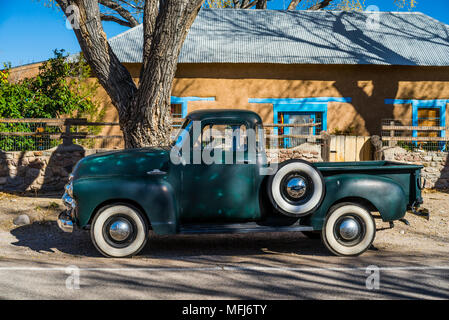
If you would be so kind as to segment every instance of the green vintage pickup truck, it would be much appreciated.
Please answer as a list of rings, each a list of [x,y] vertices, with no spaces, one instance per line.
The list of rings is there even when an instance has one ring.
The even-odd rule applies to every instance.
[[[299,231],[312,238],[320,237],[331,253],[344,256],[360,255],[370,247],[375,237],[376,229],[373,213],[379,214],[382,220],[390,223],[403,218],[408,209],[414,210],[422,203],[421,190],[423,185],[420,174],[421,166],[381,161],[333,163],[311,163],[301,160],[290,160],[280,163],[268,163],[264,147],[265,141],[261,119],[256,113],[242,110],[200,110],[189,114],[171,146],[164,148],[146,148],[108,152],[89,156],[80,160],[74,168],[62,198],[68,209],[60,214],[57,224],[65,231],[71,231],[75,225],[81,228],[89,229],[93,243],[101,254],[111,257],[128,257],[136,254],[145,246],[150,229],[157,234],[195,234]]]

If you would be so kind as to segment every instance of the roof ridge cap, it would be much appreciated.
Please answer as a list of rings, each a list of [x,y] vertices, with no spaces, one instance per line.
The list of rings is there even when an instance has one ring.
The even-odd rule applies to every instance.
[[[123,32],[108,39],[108,41],[114,40],[121,37],[122,36],[123,36],[130,32],[135,30],[136,29],[140,27],[142,27],[143,24],[142,23],[138,25]]]

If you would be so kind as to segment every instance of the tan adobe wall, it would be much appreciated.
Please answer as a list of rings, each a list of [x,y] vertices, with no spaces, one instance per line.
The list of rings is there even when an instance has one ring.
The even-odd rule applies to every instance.
[[[383,102],[386,98],[395,99],[449,99],[449,67],[418,67],[355,65],[292,65],[270,64],[179,64],[171,95],[181,97],[191,96],[206,97],[214,97],[216,101],[193,101],[188,103],[188,111],[206,108],[243,108],[258,112],[265,122],[273,122],[272,104],[260,104],[248,103],[248,98],[296,98],[319,97],[352,97],[352,103],[343,103],[329,102],[328,107],[328,131],[332,132],[336,128],[343,130],[350,126],[354,127],[357,135],[366,135],[380,134],[381,120],[386,118],[411,119],[411,105],[387,105]],[[118,115],[105,91],[100,86],[95,100],[106,109],[105,121],[118,121]],[[125,64],[136,82],[140,72],[140,64]],[[16,72],[21,75],[38,69],[38,64],[20,67]],[[119,127],[106,127],[101,134],[116,134],[120,132]]]
[[[31,78],[37,76],[39,73],[39,68],[42,64],[42,62],[38,62],[40,63],[35,63],[21,66],[12,68],[10,70],[10,74],[8,80],[13,83],[15,83],[22,80],[26,78]]]
[[[354,127],[357,135],[367,135],[380,134],[381,119],[411,119],[411,105],[387,105],[383,102],[386,98],[395,99],[449,99],[449,67],[417,67],[354,65],[296,65],[262,64],[179,64],[171,95],[182,97],[190,96],[207,97],[215,97],[215,102],[201,101],[193,101],[188,104],[189,111],[205,108],[243,108],[258,112],[265,122],[273,122],[272,104],[260,104],[248,103],[248,98],[296,98],[319,97],[352,97],[352,103],[342,103],[330,102],[328,106],[328,132],[337,128],[342,130],[350,126]],[[140,71],[140,64],[126,64],[132,75],[136,80]],[[118,119],[115,110],[108,109],[107,121]]]

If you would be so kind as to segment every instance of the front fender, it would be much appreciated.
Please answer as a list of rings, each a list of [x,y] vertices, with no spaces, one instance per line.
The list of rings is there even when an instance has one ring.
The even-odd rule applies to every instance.
[[[163,178],[158,178],[115,176],[111,177],[79,178],[75,180],[73,186],[73,191],[77,206],[76,221],[79,227],[84,227],[89,224],[96,210],[104,204],[116,201],[124,201],[138,204],[144,211],[150,223],[153,230],[158,234],[172,234],[177,232],[178,208],[175,197],[175,193],[171,184]]]
[[[356,175],[352,174],[342,174],[328,177],[325,178],[326,192],[323,202],[319,209],[310,216],[312,226],[318,230],[322,228],[327,213],[332,205],[344,199],[355,198],[363,199],[370,202],[379,211],[383,221],[391,221],[399,219],[405,215],[407,207],[407,198],[405,192],[399,184],[392,180],[385,177],[361,174]]]

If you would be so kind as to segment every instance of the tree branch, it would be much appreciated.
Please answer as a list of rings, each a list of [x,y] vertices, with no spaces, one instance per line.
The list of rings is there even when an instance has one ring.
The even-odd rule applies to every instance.
[[[141,78],[143,70],[146,70],[150,57],[150,51],[157,18],[159,13],[159,0],[147,0],[144,5],[143,28],[143,54],[142,59]]]
[[[296,9],[298,5],[302,0],[291,0],[291,1],[287,9],[288,10],[296,10]]]
[[[251,3],[250,0],[243,0],[242,3],[241,8],[244,9],[249,9],[253,7],[257,4],[259,0],[253,0]]]
[[[101,84],[108,94],[119,113],[119,116],[125,112],[128,104],[137,89],[128,71],[120,62],[110,47],[103,29],[101,21],[101,17],[98,0],[56,0],[58,4],[66,15],[68,20],[72,23],[73,29],[85,58],[91,67],[100,84]]]
[[[131,27],[134,27],[140,24],[138,22],[131,13],[123,7],[117,2],[112,0],[98,0],[98,3],[113,10],[118,13],[121,17],[130,23]]]
[[[103,14],[101,12],[101,20],[104,21],[109,21],[117,23],[124,26],[132,28],[134,26],[128,21],[122,20],[115,16]]]
[[[309,8],[308,10],[320,10],[325,8],[334,0],[323,0],[323,1],[316,4]]]

